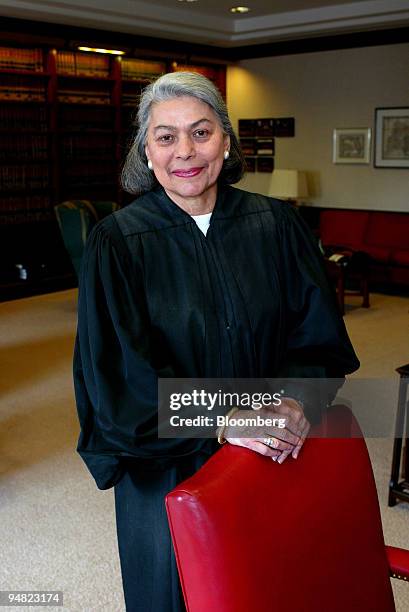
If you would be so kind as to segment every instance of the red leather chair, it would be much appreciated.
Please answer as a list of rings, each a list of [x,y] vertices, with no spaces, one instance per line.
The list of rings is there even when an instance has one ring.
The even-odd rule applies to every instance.
[[[226,444],[193,476],[168,494],[166,500],[169,521],[186,605],[188,612],[347,612],[387,612],[395,610],[389,575],[409,579],[409,551],[385,546],[375,485],[365,441],[361,437],[345,438],[308,438],[297,461],[289,458],[281,465],[251,451]],[[338,405],[329,412],[325,426],[327,436],[337,436],[352,429],[356,433],[357,425],[348,409]]]

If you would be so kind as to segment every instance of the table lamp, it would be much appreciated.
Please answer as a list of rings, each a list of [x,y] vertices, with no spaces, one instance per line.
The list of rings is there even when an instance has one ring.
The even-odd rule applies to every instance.
[[[280,169],[275,169],[272,173],[267,195],[286,200],[293,204],[296,204],[298,199],[301,198],[308,197],[308,190],[306,176],[305,172],[296,170]]]

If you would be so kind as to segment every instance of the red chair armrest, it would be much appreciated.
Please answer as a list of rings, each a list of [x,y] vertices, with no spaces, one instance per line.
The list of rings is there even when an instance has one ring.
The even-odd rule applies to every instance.
[[[389,564],[390,568],[390,575],[395,578],[403,580],[409,580],[409,550],[404,549],[391,546],[386,546],[386,550]]]

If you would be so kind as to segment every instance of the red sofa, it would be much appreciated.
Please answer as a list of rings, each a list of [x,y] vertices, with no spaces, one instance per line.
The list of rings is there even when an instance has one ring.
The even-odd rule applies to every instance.
[[[324,209],[320,212],[319,229],[319,235],[323,246],[327,249],[333,249],[337,247],[365,253],[369,256],[369,280],[374,282],[387,283],[393,283],[409,285],[409,214],[396,212],[374,211],[368,211],[349,209]]]

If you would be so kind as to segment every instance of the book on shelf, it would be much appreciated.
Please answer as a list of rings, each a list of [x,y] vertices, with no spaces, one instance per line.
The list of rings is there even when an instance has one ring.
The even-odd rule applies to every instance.
[[[35,92],[31,90],[26,90],[22,89],[13,91],[3,89],[0,84],[0,101],[6,101],[39,102],[45,102],[45,95],[39,92]]]
[[[94,54],[88,54],[81,52],[57,51],[56,65],[57,73],[63,75],[100,77],[105,78],[109,77],[110,71],[110,58],[106,56],[102,56]]]
[[[62,88],[57,92],[57,98],[59,102],[78,104],[110,104],[111,100],[110,93],[101,91],[82,90]]]
[[[115,108],[110,105],[81,106],[81,104],[71,105],[60,105],[57,119],[59,128],[65,131],[97,131],[101,130],[106,131],[112,131],[114,127],[113,123],[114,119]]]
[[[50,196],[38,195],[32,195],[28,196],[20,196],[0,197],[0,210],[3,212],[11,212],[35,210],[45,209],[50,208],[51,204]]]
[[[121,73],[123,79],[149,81],[156,78],[166,72],[166,62],[143,60],[131,58],[121,58]]]
[[[139,105],[140,99],[140,93],[127,93],[123,92],[122,97],[122,104],[125,106],[132,106],[134,107]]]
[[[65,135],[61,143],[61,151],[64,158],[73,162],[80,161],[84,159],[114,159],[115,153],[115,138],[113,134],[103,134],[81,133],[83,134]]]
[[[0,130],[22,131],[35,130],[46,132],[47,128],[47,109],[42,106],[8,105],[0,105]]]
[[[76,59],[76,69],[77,75],[84,74],[84,75],[102,77],[109,77],[110,65],[110,60],[109,56],[99,55],[94,53],[88,54],[80,52],[76,54],[75,61]]]
[[[37,48],[33,49],[8,47],[0,47],[0,70],[18,70],[36,72],[43,72],[43,54],[42,50]]]
[[[40,83],[31,83],[20,77],[17,78],[13,75],[4,75],[0,81],[0,101],[33,101],[46,102],[46,91],[45,86]]]
[[[2,225],[15,225],[28,224],[51,221],[55,220],[55,214],[53,209],[41,209],[37,210],[25,210],[13,212],[0,212],[0,221]]]
[[[110,161],[102,160],[97,160],[94,162],[91,161],[86,164],[79,165],[71,165],[68,167],[64,167],[64,179],[71,187],[82,186],[86,187],[91,186],[101,186],[105,185],[109,186],[116,185],[117,181],[117,172],[115,160]]]
[[[5,133],[0,135],[0,161],[5,162],[12,160],[30,161],[41,160],[46,160],[48,157],[48,137],[44,134],[32,134],[28,135],[24,134],[19,135]]]
[[[44,189],[48,187],[49,183],[49,174],[47,165],[44,164],[40,165],[30,165],[26,166],[20,165],[0,165],[0,190],[6,190],[13,191],[29,189]]]

